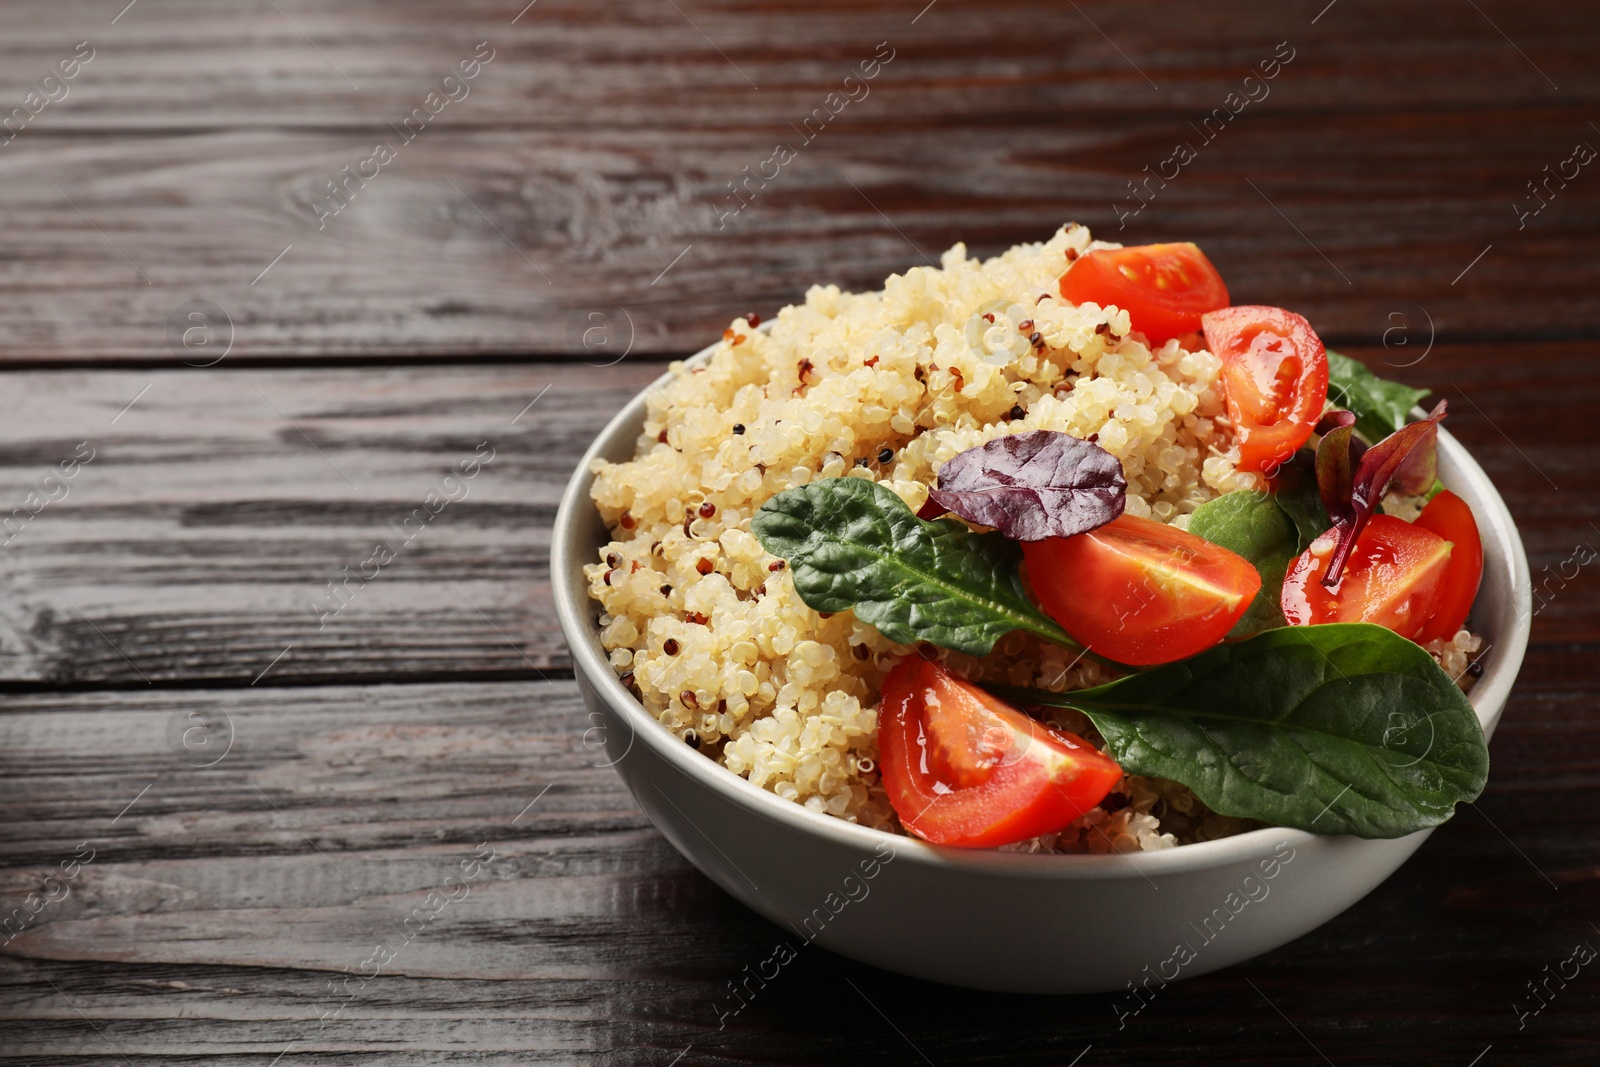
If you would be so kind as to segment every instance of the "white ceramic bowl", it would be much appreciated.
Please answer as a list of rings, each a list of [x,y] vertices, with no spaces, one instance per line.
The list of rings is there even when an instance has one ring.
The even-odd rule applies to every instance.
[[[564,494],[554,526],[550,565],[558,615],[593,724],[588,738],[604,737],[604,762],[614,765],[655,825],[683,855],[732,896],[777,924],[791,952],[813,941],[842,955],[910,976],[980,989],[1035,993],[1123,992],[1111,1007],[1119,1012],[1137,1009],[1129,983],[1153,990],[1170,981],[1219,969],[1279,947],[1335,917],[1375,888],[1419,848],[1431,830],[1388,841],[1271,828],[1152,853],[1098,856],[1033,855],[947,848],[851,824],[786,801],[713,763],[659,725],[617,678],[598,639],[598,604],[589,599],[581,570],[609,538],[590,498],[591,459],[629,460],[642,427],[646,393],[641,393],[609,423],[583,457]],[[1487,735],[1495,728],[1524,655],[1531,617],[1530,582],[1524,550],[1510,514],[1487,476],[1459,443],[1442,431],[1439,441],[1440,475],[1471,507],[1484,537],[1485,573],[1471,625],[1485,639],[1484,670],[1470,696]],[[751,976],[785,962],[783,950],[749,968]],[[722,1010],[738,1007],[731,993]]]

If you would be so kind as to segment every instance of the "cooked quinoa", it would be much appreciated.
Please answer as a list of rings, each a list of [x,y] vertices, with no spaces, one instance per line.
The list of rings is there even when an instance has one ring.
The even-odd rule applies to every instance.
[[[1071,259],[1098,247],[1085,227],[1069,223],[1044,244],[1023,244],[986,261],[969,259],[961,243],[942,255],[940,268],[917,267],[888,279],[882,291],[856,294],[818,285],[763,332],[737,318],[704,363],[672,365],[672,380],[651,394],[635,460],[619,464],[596,461],[593,496],[613,538],[585,570],[611,664],[665,728],[756,785],[817,811],[893,831],[899,826],[875,770],[878,692],[884,676],[909,650],[846,613],[820,615],[798,599],[783,560],[764,551],[749,527],[757,509],[778,492],[821,478],[852,476],[880,482],[917,510],[943,461],[1000,435],[1042,428],[1092,439],[1120,459],[1128,482],[1126,512],[1182,526],[1195,508],[1222,493],[1264,485],[1257,476],[1236,470],[1237,450],[1224,411],[1217,356],[1169,341],[1154,352],[1131,333],[1126,311],[1062,302],[1056,281]],[[1226,836],[1257,824],[1210,813],[1189,790],[1174,783],[1130,776],[1103,802],[1067,830],[1007,848],[1031,851],[1131,851]],[[968,677],[1061,691],[1109,680],[1102,667],[1017,632],[1002,640],[988,661],[925,648]],[[1096,743],[1100,740],[1083,716],[1062,710],[1054,721]],[[1476,650],[1451,643],[1448,652],[1463,657]]]

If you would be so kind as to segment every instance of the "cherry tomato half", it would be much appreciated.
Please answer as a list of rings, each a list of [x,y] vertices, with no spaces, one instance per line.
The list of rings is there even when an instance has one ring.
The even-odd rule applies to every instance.
[[[1247,559],[1186,531],[1149,519],[1124,514],[1097,529],[1071,537],[1021,543],[1030,582],[1043,609],[1075,639],[1094,652],[1125,664],[1146,665],[1170,662],[1198,653],[1221,640],[1248,608],[1262,583],[1259,574]]]
[[[994,847],[1062,829],[1100,802],[1123,777],[1119,765],[1079,737],[1040,723],[976,686],[955,677],[938,664],[913,655],[895,667],[884,682],[879,731],[882,780],[902,824],[912,833],[937,844],[971,847]]]
[[[1440,606],[1440,593],[1452,554],[1452,544],[1430,530],[1389,515],[1375,515],[1359,535],[1338,582],[1330,589],[1321,584],[1335,543],[1330,531],[1292,562],[1285,577],[1280,604],[1289,625],[1363,621],[1382,625],[1413,641]]]
[[[1441,492],[1430,501],[1413,524],[1432,532],[1454,544],[1438,596],[1438,606],[1416,639],[1420,643],[1454,636],[1463,626],[1478,592],[1483,570],[1483,548],[1477,525],[1469,507],[1460,497],[1446,490]]]
[[[1060,295],[1075,304],[1094,303],[1102,306],[1113,305],[1128,311],[1134,329],[1144,333],[1151,346],[1158,346],[1170,339],[1200,329],[1202,313],[1228,306],[1229,296],[1221,276],[1200,249],[1193,243],[1171,243],[1092,251],[1079,257],[1059,280]]]
[[[1324,346],[1304,317],[1280,308],[1242,305],[1211,312],[1202,317],[1207,346],[1222,359],[1227,412],[1235,427],[1241,450],[1240,469],[1268,472],[1289,459],[1309,437],[1326,404],[1329,374]]]

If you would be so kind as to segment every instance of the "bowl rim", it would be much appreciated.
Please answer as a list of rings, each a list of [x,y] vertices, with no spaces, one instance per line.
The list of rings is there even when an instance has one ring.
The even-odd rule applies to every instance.
[[[601,650],[587,592],[576,598],[569,572],[588,562],[575,556],[579,508],[591,508],[592,463],[622,435],[636,440],[648,397],[686,369],[708,360],[721,343],[717,341],[682,361],[674,361],[611,418],[586,449],[563,492],[553,526],[549,556],[550,578],[559,624],[570,651],[574,671],[627,725],[635,742],[641,741],[672,767],[728,801],[801,834],[816,835],[838,846],[869,852],[887,843],[896,860],[907,859],[914,865],[1004,874],[1029,879],[1100,880],[1126,878],[1128,863],[1143,877],[1216,869],[1265,857],[1286,842],[1293,848],[1321,842],[1365,840],[1348,835],[1318,835],[1302,830],[1270,826],[1215,840],[1138,853],[1083,854],[1029,853],[938,846],[909,835],[894,834],[814,811],[760,787],[678,741],[644,710],[642,703],[624,687]],[[1439,428],[1439,447],[1474,496],[1489,503],[1489,514],[1479,521],[1482,537],[1499,539],[1502,559],[1509,564],[1510,584],[1508,632],[1469,696],[1487,738],[1498,721],[1523,660],[1531,626],[1531,582],[1525,551],[1513,517],[1491,480],[1466,449],[1446,430]],[[1429,827],[1407,837],[1424,837],[1438,827]]]

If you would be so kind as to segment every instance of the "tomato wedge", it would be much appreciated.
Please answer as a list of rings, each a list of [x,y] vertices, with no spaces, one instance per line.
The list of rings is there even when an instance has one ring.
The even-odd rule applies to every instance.
[[[1261,306],[1240,306],[1210,312],[1202,318],[1208,348],[1222,359],[1226,406],[1240,444],[1240,469],[1271,473],[1307,441],[1324,408],[1330,375],[1324,346],[1304,317],[1280,308]]]
[[[933,843],[965,847],[994,847],[1062,829],[1100,802],[1122,777],[1120,766],[1081,738],[1042,724],[974,685],[954,677],[940,665],[913,655],[896,666],[884,681],[879,730],[882,779],[896,813],[907,830]]]
[[[1043,609],[1075,639],[1094,652],[1128,665],[1152,665],[1186,658],[1220,641],[1248,608],[1262,583],[1259,574],[1247,559],[1186,531],[1149,519],[1124,514],[1097,529],[1071,537],[1021,543],[1030,582]]]
[[[1423,643],[1440,638],[1452,638],[1463,626],[1478,592],[1483,570],[1483,548],[1478,528],[1469,506],[1457,495],[1446,490],[1433,497],[1413,524],[1433,532],[1453,544],[1449,562],[1443,578],[1434,615],[1425,624],[1416,640]]]
[[[1364,621],[1384,626],[1403,636],[1416,641],[1425,624],[1438,613],[1441,592],[1452,554],[1452,544],[1430,530],[1389,515],[1375,515],[1357,539],[1339,581],[1330,589],[1321,584],[1335,542],[1329,531],[1289,565],[1281,596],[1281,609],[1290,625]]]
[[[1194,243],[1170,243],[1093,251],[1077,258],[1059,281],[1060,295],[1075,304],[1094,303],[1102,306],[1113,305],[1128,311],[1134,328],[1144,333],[1151,346],[1158,346],[1172,338],[1199,330],[1203,313],[1228,306],[1229,296],[1222,278],[1203,252]]]

